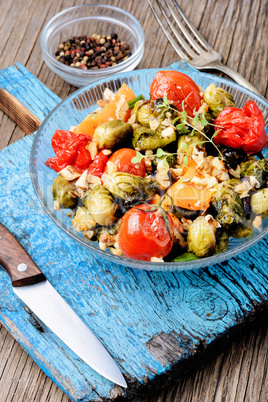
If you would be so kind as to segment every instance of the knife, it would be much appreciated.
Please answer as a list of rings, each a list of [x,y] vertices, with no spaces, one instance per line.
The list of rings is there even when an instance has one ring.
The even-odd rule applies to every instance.
[[[113,359],[101,343],[52,286],[21,245],[9,231],[0,222],[0,263],[10,277],[12,284],[14,293],[27,305],[40,320],[49,328],[71,349],[86,363],[97,372],[111,381],[123,387],[127,387],[126,382],[121,372]]]

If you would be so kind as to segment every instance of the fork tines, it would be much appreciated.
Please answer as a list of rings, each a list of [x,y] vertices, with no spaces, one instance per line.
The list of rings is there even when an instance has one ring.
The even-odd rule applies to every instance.
[[[180,57],[187,60],[195,59],[197,57],[213,50],[211,47],[199,33],[184,14],[178,4],[176,0],[172,0],[172,6],[170,0],[148,0],[148,1],[153,13],[164,33]],[[156,3],[158,7],[156,8],[152,3]],[[162,23],[164,18],[166,26]]]

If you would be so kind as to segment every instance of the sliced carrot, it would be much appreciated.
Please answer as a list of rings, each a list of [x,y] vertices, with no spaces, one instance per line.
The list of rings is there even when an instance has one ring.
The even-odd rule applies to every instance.
[[[213,191],[204,186],[195,185],[189,181],[194,177],[203,178],[205,177],[196,171],[197,165],[195,161],[189,158],[188,165],[186,166],[182,165],[184,172],[180,179],[176,182],[167,190],[167,194],[173,199],[174,206],[175,206],[191,210],[206,210],[209,206],[213,195]],[[163,208],[171,204],[171,200],[167,196],[165,201],[164,199]]]
[[[86,118],[72,130],[77,134],[81,133],[86,134],[93,138],[94,132],[97,127],[101,124],[108,121],[110,117],[111,118],[116,119],[116,112],[117,104],[123,94],[127,102],[135,98],[135,95],[131,88],[129,88],[124,82],[121,87],[115,95],[115,98],[104,106],[103,110],[95,117],[90,116],[86,117]],[[127,110],[124,120],[125,122],[128,118],[129,114]]]

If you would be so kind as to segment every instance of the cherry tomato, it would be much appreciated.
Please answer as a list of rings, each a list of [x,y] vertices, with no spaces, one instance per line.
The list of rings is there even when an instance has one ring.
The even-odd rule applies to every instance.
[[[120,248],[126,257],[139,260],[150,261],[153,256],[159,258],[167,256],[172,248],[174,240],[174,228],[172,219],[167,213],[167,215],[171,236],[169,234],[163,218],[159,210],[153,211],[148,211],[151,206],[144,204],[134,208],[132,208],[124,214],[119,226],[118,241]]]
[[[144,159],[137,163],[132,163],[131,161],[133,157],[136,157],[136,151],[133,149],[127,148],[123,148],[116,151],[110,156],[109,160],[117,165],[117,172],[123,172],[131,174],[142,177],[145,177],[146,171],[146,169]],[[104,173],[107,171],[107,167],[106,165],[104,172]]]
[[[154,100],[162,97],[166,94],[169,101],[173,101],[175,106],[177,107],[179,111],[182,111],[182,101],[184,101],[184,107],[186,111],[189,116],[193,117],[193,110],[197,111],[201,105],[201,101],[200,90],[191,78],[184,74],[177,71],[171,70],[165,71],[159,71],[152,82],[150,89],[151,99]]]

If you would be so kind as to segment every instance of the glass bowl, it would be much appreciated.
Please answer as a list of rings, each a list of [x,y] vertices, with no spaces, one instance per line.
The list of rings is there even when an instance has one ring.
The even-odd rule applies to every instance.
[[[110,76],[118,73],[131,71],[138,65],[142,58],[144,51],[144,32],[138,20],[129,13],[119,8],[109,5],[91,4],[72,7],[62,11],[53,17],[45,26],[42,31],[40,40],[41,44],[43,58],[48,67],[66,81],[71,84],[77,87],[83,87],[93,82]],[[111,33],[117,33],[120,40],[129,43],[132,55],[127,59],[114,66],[96,70],[83,70],[75,67],[71,67],[60,62],[55,58],[55,54],[61,42],[70,38],[83,35],[92,36],[94,33],[102,35],[111,35]]]
[[[30,165],[33,185],[40,202],[48,215],[60,228],[74,239],[88,248],[89,252],[119,264],[145,270],[165,271],[170,270],[185,270],[208,266],[228,259],[246,250],[268,234],[268,218],[262,221],[261,230],[254,229],[253,233],[250,237],[242,239],[235,239],[231,238],[229,248],[223,252],[209,257],[187,262],[145,262],[114,255],[107,251],[99,249],[98,244],[85,239],[81,234],[74,231],[72,227],[71,219],[68,215],[69,210],[54,211],[53,206],[53,201],[50,190],[52,183],[57,174],[45,165],[46,160],[53,156],[54,152],[51,146],[51,139],[56,129],[63,129],[68,130],[72,125],[76,125],[96,108],[96,102],[102,98],[103,92],[107,86],[113,91],[117,91],[124,82],[131,87],[136,95],[143,94],[148,100],[150,85],[158,69],[147,69],[121,74],[109,80],[103,80],[78,90],[63,101],[48,115],[37,132],[32,148]],[[233,94],[237,106],[242,107],[248,99],[254,100],[262,111],[267,125],[268,119],[268,103],[258,96],[236,84],[225,79],[208,74],[202,73],[178,63],[169,67],[187,74],[199,85],[204,89],[213,82]],[[264,157],[268,157],[268,147],[263,151]],[[74,249],[76,244],[74,241]]]

